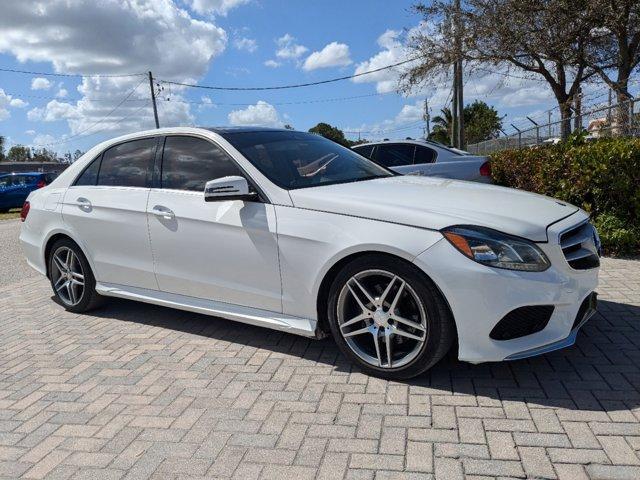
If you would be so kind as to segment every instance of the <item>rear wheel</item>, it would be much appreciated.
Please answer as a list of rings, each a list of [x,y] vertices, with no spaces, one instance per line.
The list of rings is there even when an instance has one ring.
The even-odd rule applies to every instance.
[[[80,313],[91,310],[97,307],[103,302],[103,298],[95,290],[95,279],[84,254],[75,242],[65,238],[55,242],[50,251],[49,260],[49,276],[56,298],[67,310]]]
[[[383,255],[370,255],[356,259],[345,267],[337,276],[330,289],[328,305],[328,315],[331,331],[342,352],[370,374],[392,379],[410,378],[424,372],[440,360],[450,348],[455,336],[455,327],[448,308],[441,294],[432,282],[416,267],[406,262]]]

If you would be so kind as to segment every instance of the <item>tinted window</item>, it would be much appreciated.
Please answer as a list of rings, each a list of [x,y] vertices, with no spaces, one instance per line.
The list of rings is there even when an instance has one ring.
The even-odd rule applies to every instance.
[[[435,160],[436,154],[434,150],[428,147],[416,146],[414,162],[416,164],[432,163]]]
[[[112,147],[104,152],[98,175],[98,185],[107,186],[119,186],[142,187],[147,186],[147,180],[155,152],[156,142],[156,138],[150,138],[128,142]]]
[[[364,145],[366,146],[361,146],[353,147],[353,151],[354,150],[358,153],[368,158],[371,158],[371,156],[374,146],[372,145]]]
[[[165,141],[162,166],[161,183],[162,188],[183,190],[204,191],[204,186],[207,181],[227,176],[244,175],[229,155],[216,145],[206,140],[192,137],[168,136]]]
[[[223,132],[222,135],[268,178],[277,185],[286,189],[292,189],[366,180],[374,178],[390,176],[392,173],[349,149],[318,135],[292,131],[256,131],[252,132]]]
[[[388,145],[379,145],[377,150],[376,161],[387,167],[393,167],[413,164],[413,157],[415,148],[413,144],[392,144]]]
[[[6,176],[4,177],[0,177],[0,187],[7,187],[11,185],[12,185],[12,177],[10,176]]]
[[[97,181],[98,173],[100,166],[100,156],[90,163],[88,167],[86,167],[84,171],[76,181],[75,185],[79,186],[96,185]]]

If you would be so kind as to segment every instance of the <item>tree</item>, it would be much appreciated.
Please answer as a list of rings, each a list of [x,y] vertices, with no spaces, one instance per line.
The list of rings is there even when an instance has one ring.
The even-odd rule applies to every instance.
[[[434,116],[432,120],[434,126],[432,130],[428,135],[428,139],[447,145],[451,145],[452,131],[452,113],[450,108],[446,107],[441,110],[441,115]]]
[[[335,127],[323,122],[322,122],[309,129],[309,132],[312,133],[318,134],[337,143],[346,147],[350,147],[349,141],[345,137],[343,132],[339,128]]]
[[[463,113],[467,138],[469,143],[477,143],[497,136],[502,127],[502,123],[498,113],[494,108],[481,101],[477,100],[471,104],[464,106]],[[431,140],[447,145],[451,145],[452,131],[452,112],[447,106],[441,110],[441,115],[436,116],[432,119],[434,126],[428,137]]]
[[[0,136],[0,161],[4,160],[4,152],[5,138],[2,136]]]
[[[624,126],[629,125],[630,105],[631,95],[628,89],[630,76],[640,63],[640,2],[636,0],[590,0],[589,5],[591,19],[597,26],[591,30],[592,41],[588,45],[587,63],[594,69],[602,80],[615,92],[618,106],[616,118],[617,128],[624,131]]]
[[[31,154],[31,150],[27,147],[20,145],[15,145],[9,149],[7,156],[7,161],[18,162],[25,162],[30,161],[32,157]]]
[[[32,149],[32,160],[38,162],[56,162],[58,161],[56,153],[45,148],[39,149]]]
[[[290,130],[294,130],[294,127],[288,123],[284,125],[284,129]]]
[[[467,142],[470,143],[476,143],[497,137],[502,127],[502,121],[497,111],[492,107],[481,101],[476,100],[471,104],[464,107],[464,118]]]
[[[571,104],[581,84],[595,74],[594,69],[589,67],[586,61],[586,47],[590,39],[593,23],[587,7],[589,0],[466,0],[458,13],[460,26],[460,50],[451,37],[451,20],[456,13],[448,0],[435,0],[427,6],[421,3],[414,6],[414,10],[423,17],[423,24],[432,26],[421,30],[408,38],[408,47],[419,60],[401,76],[400,88],[406,92],[430,82],[440,82],[443,75],[448,77],[451,64],[460,57],[467,63],[467,69],[483,69],[483,65],[506,68],[505,75],[509,76],[514,69],[529,78],[538,78],[548,84],[554,95],[559,107],[562,121],[561,133],[564,138],[570,133]]]

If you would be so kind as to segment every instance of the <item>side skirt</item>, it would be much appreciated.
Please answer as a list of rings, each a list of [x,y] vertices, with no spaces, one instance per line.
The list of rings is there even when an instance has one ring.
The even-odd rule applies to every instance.
[[[140,288],[107,283],[96,283],[96,291],[101,295],[128,299],[207,315],[220,317],[230,320],[304,336],[309,337],[315,337],[317,321],[288,315],[281,313],[199,298]]]

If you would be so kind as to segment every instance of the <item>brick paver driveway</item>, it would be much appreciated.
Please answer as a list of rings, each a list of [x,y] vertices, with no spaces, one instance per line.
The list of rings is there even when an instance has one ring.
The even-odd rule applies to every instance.
[[[208,317],[119,300],[92,315],[72,315],[51,301],[51,292],[45,279],[31,277],[0,288],[0,478],[184,478],[358,478],[459,478],[463,476],[561,478],[640,478],[640,261],[605,260],[601,279],[601,312],[584,328],[576,347],[526,361],[473,366],[448,359],[421,378],[399,384],[361,375],[342,359],[331,340],[316,341]]]

